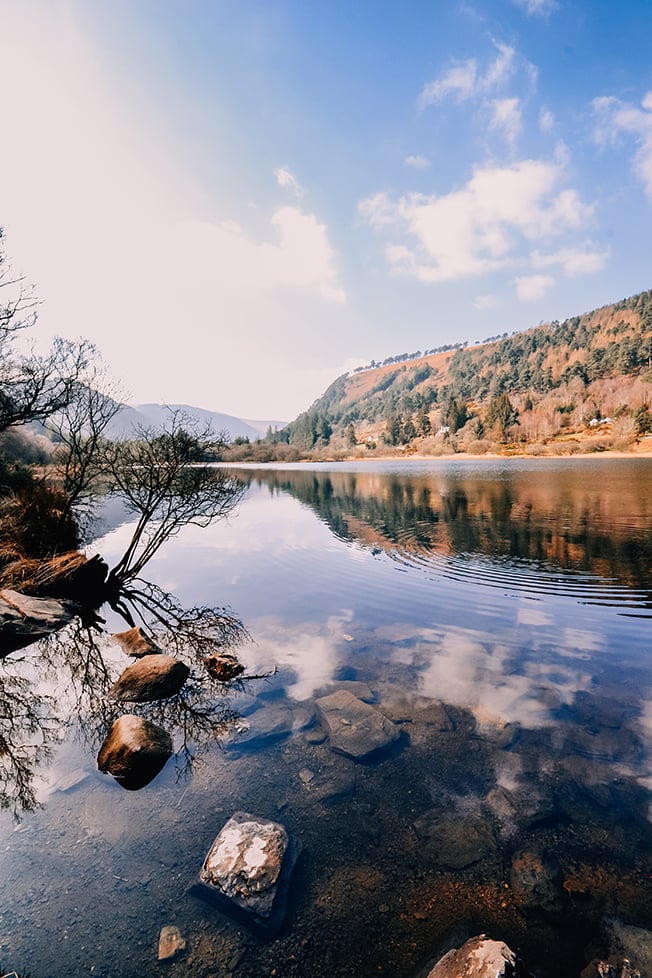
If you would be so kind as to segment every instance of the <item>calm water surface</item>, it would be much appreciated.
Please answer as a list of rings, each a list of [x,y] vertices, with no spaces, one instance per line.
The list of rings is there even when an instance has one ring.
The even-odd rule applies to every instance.
[[[243,618],[253,639],[240,653],[250,672],[277,672],[227,700],[242,718],[220,742],[196,735],[203,755],[189,773],[171,761],[152,786],[128,793],[94,768],[103,730],[87,691],[83,696],[61,663],[39,669],[39,683],[62,703],[80,703],[85,723],[66,731],[38,791],[46,807],[15,824],[7,813],[0,820],[0,965],[39,976],[140,976],[157,971],[156,946],[161,926],[177,924],[188,941],[188,955],[165,969],[175,976],[258,978],[265,976],[420,976],[449,947],[480,931],[507,941],[542,978],[579,975],[587,946],[599,947],[606,918],[618,928],[648,928],[652,919],[650,816],[652,706],[650,639],[652,608],[652,460],[447,461],[295,466],[237,470],[250,487],[235,519],[209,529],[189,528],[167,546],[150,568],[150,578],[188,604],[229,605]],[[268,944],[187,894],[216,833],[236,809],[280,820],[303,845],[285,930]],[[391,751],[364,765],[334,753],[320,736],[314,698],[352,681],[367,684],[377,707],[401,727],[401,739]],[[125,523],[108,532],[95,546],[111,563],[130,535]],[[21,670],[32,678],[39,649],[31,649]],[[4,682],[20,667],[5,661]],[[114,651],[110,667],[122,668]]]

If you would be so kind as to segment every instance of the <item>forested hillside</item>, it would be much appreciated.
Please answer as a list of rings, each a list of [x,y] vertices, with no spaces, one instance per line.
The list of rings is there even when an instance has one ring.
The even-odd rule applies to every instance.
[[[534,451],[554,443],[562,451],[585,449],[602,450],[629,446],[652,430],[649,402],[652,391],[652,290],[562,322],[555,321],[524,331],[471,346],[464,344],[410,356],[402,355],[339,377],[311,407],[283,430],[268,434],[268,441],[288,443],[303,452],[325,449],[354,453],[362,448],[367,453],[391,447],[436,453],[440,450],[482,452],[509,445],[528,446]]]

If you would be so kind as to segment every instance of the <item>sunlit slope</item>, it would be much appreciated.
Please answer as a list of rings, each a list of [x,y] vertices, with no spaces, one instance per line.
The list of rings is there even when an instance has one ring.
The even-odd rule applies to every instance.
[[[529,441],[595,423],[629,417],[634,425],[637,410],[645,407],[652,392],[652,290],[561,322],[554,321],[485,342],[418,356],[390,358],[381,365],[372,364],[337,379],[312,406],[289,425],[284,434],[290,442],[304,448],[337,442],[352,445],[366,439],[383,437],[387,444],[409,444],[420,438],[433,437],[444,427],[444,434],[463,432],[465,439],[494,437],[504,442],[518,421],[518,437]],[[514,414],[497,412],[506,402],[510,401]]]

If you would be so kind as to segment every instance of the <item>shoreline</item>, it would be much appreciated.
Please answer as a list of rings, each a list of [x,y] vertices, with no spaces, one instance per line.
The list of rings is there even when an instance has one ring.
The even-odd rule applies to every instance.
[[[557,461],[562,460],[625,459],[629,460],[644,459],[652,459],[652,446],[640,451],[631,451],[613,450],[586,452],[529,454],[525,452],[491,453],[474,454],[465,452],[451,452],[438,455],[416,452],[397,454],[347,455],[338,457],[334,455],[293,460],[279,459],[258,460],[254,459],[224,460],[216,464],[223,466],[298,466],[312,464],[332,464],[385,462],[430,461],[434,462],[467,460],[479,461],[544,460]]]

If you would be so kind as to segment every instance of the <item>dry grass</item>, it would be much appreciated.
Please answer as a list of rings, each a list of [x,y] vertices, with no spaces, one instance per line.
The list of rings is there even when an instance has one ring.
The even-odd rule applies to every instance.
[[[7,588],[35,595],[56,595],[68,593],[73,579],[88,562],[84,555],[76,551],[68,552],[45,560],[7,554],[0,551],[0,564],[5,565],[0,568],[0,587]]]

